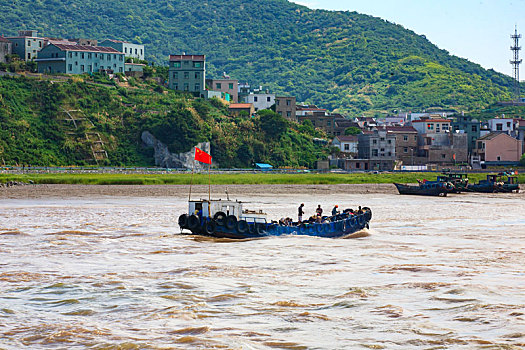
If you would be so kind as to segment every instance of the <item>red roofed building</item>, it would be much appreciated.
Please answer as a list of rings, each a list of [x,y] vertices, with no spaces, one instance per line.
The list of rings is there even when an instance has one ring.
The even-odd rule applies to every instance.
[[[229,111],[231,116],[240,116],[243,111],[247,113],[249,117],[255,113],[255,109],[253,104],[251,103],[233,103],[229,105]]]

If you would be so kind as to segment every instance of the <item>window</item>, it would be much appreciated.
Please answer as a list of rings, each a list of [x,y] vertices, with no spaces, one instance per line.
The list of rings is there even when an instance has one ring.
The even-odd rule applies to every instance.
[[[392,156],[392,153],[390,152],[388,152],[388,156]]]
[[[372,156],[377,157],[378,155],[378,150],[376,149],[372,149]]]
[[[286,113],[287,117],[291,117],[291,111],[287,111]]]
[[[143,55],[143,49],[140,49],[140,55]]]
[[[184,79],[189,79],[189,72],[184,72]]]
[[[501,161],[501,157],[499,156],[497,156],[497,161]]]
[[[122,73],[123,72],[123,68],[121,67],[119,67],[119,72]]]
[[[442,124],[442,130],[449,130],[449,125],[447,124]]]
[[[173,85],[173,89],[176,90],[178,90],[178,83],[174,83]]]
[[[279,106],[279,100],[276,100],[275,102],[276,106]]]
[[[408,147],[404,147],[403,150],[404,153],[408,153]]]
[[[432,124],[427,124],[427,129],[429,130],[433,130],[434,129],[434,125]]]
[[[380,141],[385,141],[385,139],[386,138],[382,137],[381,136]]]
[[[392,143],[392,140],[388,140],[387,143],[390,144]]]
[[[108,54],[107,56],[107,60],[110,61],[111,61],[111,54]]]
[[[189,84],[188,83],[184,83],[184,91],[188,91],[189,89]]]
[[[344,149],[345,151],[349,151],[350,147],[349,146],[351,145],[347,144],[344,144]]]
[[[84,59],[85,57],[84,53],[81,53],[81,59]]]
[[[201,68],[202,66],[202,62],[193,62],[193,66],[196,68]]]
[[[509,122],[507,122],[507,128],[510,128],[511,127],[511,123]]]
[[[127,47],[125,47],[125,50],[124,50],[127,55]]]
[[[75,61],[75,66],[78,66],[78,61]]]
[[[383,152],[386,150],[383,148],[381,148],[380,151]]]
[[[68,71],[72,71],[72,64],[68,64]]]
[[[78,52],[75,52],[75,57],[78,57]]]
[[[373,139],[372,143],[375,144],[377,144],[377,139]]]
[[[286,105],[289,106],[291,105],[291,100],[286,100]]]
[[[112,55],[115,57],[112,57],[116,60],[117,59],[117,55],[116,54]]]
[[[29,57],[26,57],[30,60],[31,59],[31,55],[29,52],[27,56]]]
[[[403,141],[408,141],[408,136],[406,135],[403,136]]]
[[[446,158],[446,154],[443,154],[441,155],[443,160],[444,159]]]
[[[31,44],[30,40],[28,40],[27,45],[29,48],[31,45]]]
[[[474,132],[477,132],[477,125],[472,125],[471,129],[473,133]]]
[[[93,68],[92,70],[92,65],[88,65],[88,72],[92,72]]]
[[[201,84],[197,83],[195,85],[195,91],[200,91],[200,85]]]
[[[98,58],[98,53],[95,53],[95,58]]]
[[[123,55],[119,55],[119,61],[123,61]]]
[[[172,64],[174,68],[180,68],[181,66],[181,62],[173,62],[173,64]]]
[[[233,85],[235,85],[233,83],[229,83],[229,89],[233,89]]]
[[[195,79],[199,79],[200,75],[200,73],[199,72],[195,72]]]
[[[91,59],[92,57],[92,53],[88,53],[88,59]]]
[[[135,55],[138,55],[138,51],[135,47]]]
[[[42,48],[42,41],[39,41],[39,47]]]
[[[477,146],[478,149],[482,149],[483,147],[482,148],[483,144],[480,140],[477,144],[478,144],[478,148]]]
[[[503,130],[502,126],[503,128],[503,124],[498,123],[497,125],[496,123],[496,129],[497,131],[501,131]]]
[[[253,100],[254,98],[254,102],[258,102],[258,97],[256,96],[254,96]]]
[[[271,99],[269,95],[267,98],[267,102],[271,102]]]
[[[173,72],[173,79],[178,79],[178,72]]]
[[[85,71],[84,66],[85,65],[81,65],[80,67],[82,73],[83,72]]]
[[[221,89],[222,85],[221,87],[221,83],[216,83],[216,87],[217,89]]]

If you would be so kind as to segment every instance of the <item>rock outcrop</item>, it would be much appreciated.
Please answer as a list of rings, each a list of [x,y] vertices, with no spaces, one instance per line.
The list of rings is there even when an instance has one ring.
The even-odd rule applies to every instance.
[[[194,162],[194,150],[185,153],[175,154],[171,153],[166,145],[157,139],[149,131],[145,131],[141,134],[141,138],[144,144],[149,147],[153,147],[154,153],[155,164],[160,167],[169,168],[182,168],[191,169]],[[209,142],[196,144],[198,145],[195,146],[210,154],[211,147]],[[208,165],[195,161],[195,169],[200,170],[207,169]]]

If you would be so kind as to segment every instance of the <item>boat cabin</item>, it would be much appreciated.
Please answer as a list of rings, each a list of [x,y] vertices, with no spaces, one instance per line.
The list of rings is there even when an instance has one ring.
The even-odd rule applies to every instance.
[[[196,214],[202,212],[201,217],[209,217],[213,218],[216,213],[221,212],[225,213],[227,216],[232,215],[238,218],[242,215],[242,202],[238,201],[222,200],[207,200],[189,201],[189,215]]]

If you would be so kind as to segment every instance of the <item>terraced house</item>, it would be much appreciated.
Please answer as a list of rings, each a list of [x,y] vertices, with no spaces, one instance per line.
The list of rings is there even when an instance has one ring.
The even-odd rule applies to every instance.
[[[38,53],[38,72],[53,74],[59,73],[70,74],[79,74],[104,71],[110,73],[124,73],[124,53],[110,47],[77,45],[49,44]]]
[[[198,93],[202,95],[205,88],[205,55],[170,55],[169,62],[169,81],[168,85],[170,89],[181,91],[185,91]]]

